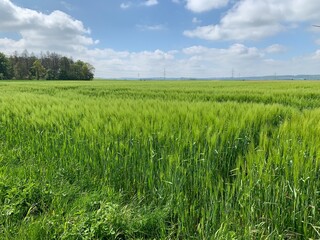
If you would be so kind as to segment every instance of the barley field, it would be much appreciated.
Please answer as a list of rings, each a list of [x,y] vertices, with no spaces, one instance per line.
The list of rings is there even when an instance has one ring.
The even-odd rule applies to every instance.
[[[0,239],[320,239],[320,82],[314,81],[111,81],[76,82],[20,82],[0,81]]]

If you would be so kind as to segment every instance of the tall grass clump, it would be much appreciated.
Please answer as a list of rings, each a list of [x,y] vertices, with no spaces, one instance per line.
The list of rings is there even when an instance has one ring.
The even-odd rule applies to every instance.
[[[88,83],[66,82],[7,82],[0,84],[0,239],[265,239],[316,239],[320,237],[319,194],[320,184],[318,180],[320,171],[318,154],[320,127],[318,82],[177,82],[171,81],[157,82],[98,81]]]

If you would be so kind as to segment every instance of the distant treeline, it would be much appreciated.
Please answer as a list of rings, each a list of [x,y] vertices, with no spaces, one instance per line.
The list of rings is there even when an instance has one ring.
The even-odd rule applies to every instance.
[[[29,54],[28,51],[25,51],[19,55],[16,51],[13,55],[7,56],[0,52],[0,80],[9,80],[13,79],[26,80],[30,80],[34,79],[39,80],[92,80],[94,76],[94,67],[88,63],[78,60],[74,61],[73,59],[60,55],[56,53],[52,53],[48,52],[44,54],[42,53],[39,58],[33,54]]]

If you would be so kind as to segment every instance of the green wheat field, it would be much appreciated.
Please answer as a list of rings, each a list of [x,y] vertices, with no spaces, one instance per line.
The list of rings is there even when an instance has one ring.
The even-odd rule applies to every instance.
[[[314,81],[106,81],[80,82],[20,82],[0,81],[0,239],[181,239],[320,239],[320,82]]]

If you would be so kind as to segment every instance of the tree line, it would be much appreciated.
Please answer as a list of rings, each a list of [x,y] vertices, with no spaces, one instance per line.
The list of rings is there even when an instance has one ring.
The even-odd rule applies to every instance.
[[[26,80],[33,80],[31,79],[42,80],[92,80],[94,77],[94,67],[88,63],[78,60],[74,61],[72,58],[65,57],[60,55],[56,53],[52,53],[48,52],[44,54],[43,53],[38,57],[33,54],[29,54],[26,50],[23,53],[19,54],[16,51],[13,55],[7,56],[3,53],[0,52],[0,80],[9,80],[13,79]]]

